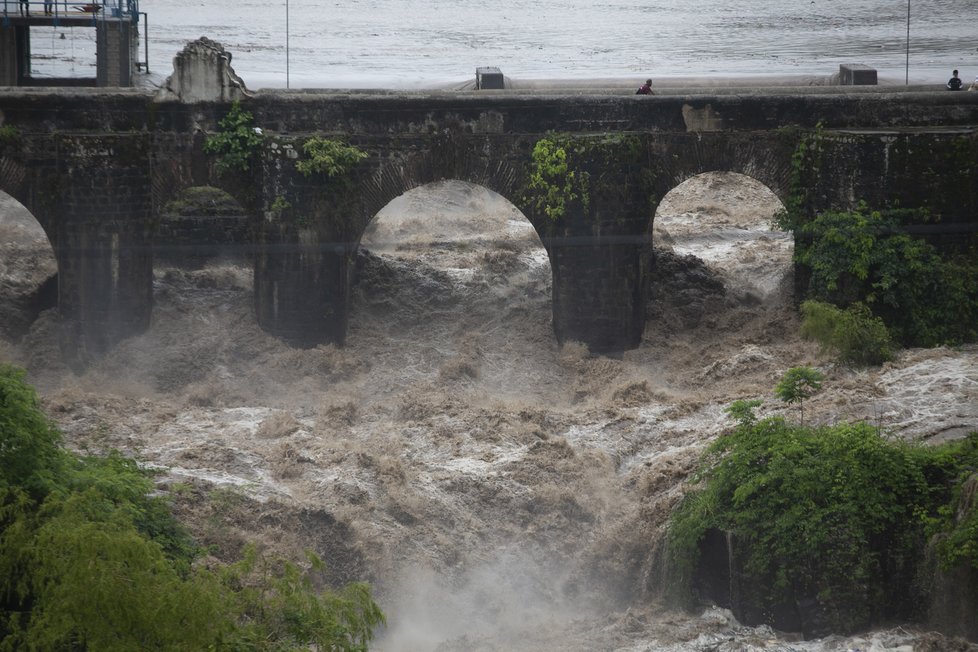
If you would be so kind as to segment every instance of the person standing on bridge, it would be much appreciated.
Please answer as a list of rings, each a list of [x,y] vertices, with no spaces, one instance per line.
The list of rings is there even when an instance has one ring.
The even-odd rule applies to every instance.
[[[962,89],[962,81],[959,77],[959,73],[956,68],[952,73],[952,77],[948,81],[946,85],[949,90],[956,91]]]
[[[647,79],[643,85],[636,91],[636,94],[643,95],[650,95],[654,94],[652,87],[652,79]]]

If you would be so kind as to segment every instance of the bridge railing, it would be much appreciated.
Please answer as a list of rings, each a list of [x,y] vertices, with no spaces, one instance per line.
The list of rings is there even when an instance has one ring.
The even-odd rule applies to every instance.
[[[94,0],[90,1],[44,0],[2,0],[2,15],[4,27],[9,24],[9,19],[15,17],[49,17],[54,19],[56,25],[59,18],[81,18],[90,17],[93,23],[100,20],[116,19],[137,22],[139,17],[138,0]]]

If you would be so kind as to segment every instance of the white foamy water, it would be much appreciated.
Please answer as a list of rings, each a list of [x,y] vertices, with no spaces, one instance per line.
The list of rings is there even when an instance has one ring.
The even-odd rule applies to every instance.
[[[697,614],[677,613],[659,601],[651,554],[699,454],[729,424],[722,408],[738,398],[763,398],[762,415],[785,412],[771,390],[787,368],[812,363],[827,373],[824,391],[805,404],[807,419],[868,418],[899,437],[926,440],[960,436],[978,426],[978,347],[904,351],[882,368],[854,371],[838,368],[801,339],[790,293],[791,241],[767,227],[779,205],[767,189],[738,175],[711,174],[695,178],[664,197],[654,225],[661,258],[692,256],[654,284],[642,346],[619,357],[592,357],[580,344],[555,345],[551,325],[549,263],[532,228],[515,208],[493,192],[456,181],[432,184],[407,193],[381,212],[364,237],[347,346],[296,350],[261,332],[253,318],[249,269],[219,261],[204,269],[157,268],[153,322],[148,332],[125,341],[82,375],[73,375],[58,362],[55,313],[43,312],[23,338],[0,337],[0,358],[27,366],[48,410],[74,447],[117,448],[165,469],[183,516],[206,544],[253,540],[287,553],[313,546],[342,578],[371,580],[390,623],[375,647],[386,652],[497,650],[560,652],[580,650],[769,651],[902,650],[925,641],[938,650],[942,639],[909,626],[807,642],[765,627],[743,627],[725,611],[705,605]],[[0,297],[4,310],[54,270],[49,244],[20,206],[8,198],[0,206]],[[213,493],[222,511],[209,514],[192,496],[230,486],[246,503]],[[321,515],[310,530],[288,525],[312,514]]]
[[[473,80],[476,67],[496,66],[512,78],[549,80],[612,79],[636,85],[650,75],[661,83],[695,77],[831,75],[841,63],[861,63],[878,69],[883,82],[903,83],[908,73],[912,83],[944,83],[956,67],[967,81],[978,75],[975,29],[978,5],[972,0],[802,0],[793,3],[776,0],[689,0],[680,3],[669,0],[539,0],[535,2],[464,0],[348,0],[325,2],[310,0],[218,0],[202,3],[185,0],[142,0],[140,10],[148,14],[149,82],[159,83],[172,69],[172,58],[189,41],[205,35],[224,44],[234,54],[233,66],[250,87],[335,88],[404,88],[455,85]],[[35,75],[71,74],[94,77],[94,29],[36,28],[32,30]]]

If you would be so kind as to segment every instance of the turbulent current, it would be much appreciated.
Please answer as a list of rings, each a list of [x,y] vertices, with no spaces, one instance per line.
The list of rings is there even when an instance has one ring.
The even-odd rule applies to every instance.
[[[933,440],[957,437],[978,427],[978,348],[905,350],[884,367],[855,372],[834,365],[800,337],[791,292],[791,236],[771,230],[770,217],[781,205],[765,188],[737,175],[709,174],[688,181],[664,198],[655,220],[658,267],[642,346],[618,356],[594,356],[578,343],[556,344],[551,328],[549,260],[529,222],[503,198],[477,186],[445,181],[408,192],[379,213],[362,242],[347,346],[297,350],[260,331],[254,320],[248,262],[230,257],[195,267],[156,267],[152,326],[146,333],[126,340],[81,375],[62,367],[57,350],[57,316],[43,287],[55,268],[50,246],[32,218],[8,196],[0,205],[0,358],[27,367],[49,413],[74,449],[119,449],[165,471],[161,482],[175,497],[177,511],[204,543],[232,544],[250,539],[289,554],[311,547],[324,557],[336,581],[367,579],[389,619],[375,647],[384,651],[538,650],[545,651],[924,650],[975,649],[905,625],[852,637],[807,641],[763,627],[743,627],[725,610],[706,604],[693,614],[674,611],[662,602],[654,560],[668,516],[704,446],[731,424],[722,408],[738,398],[762,398],[762,415],[784,411],[771,390],[789,367],[811,363],[826,372],[825,390],[810,401],[813,420],[870,419],[893,437]]]

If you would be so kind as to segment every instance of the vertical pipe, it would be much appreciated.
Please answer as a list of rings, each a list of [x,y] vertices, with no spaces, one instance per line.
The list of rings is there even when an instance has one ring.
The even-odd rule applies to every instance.
[[[290,82],[289,77],[290,77],[289,64],[290,55],[289,50],[289,0],[286,0],[286,78],[287,76],[286,83],[287,90],[290,86]]]
[[[148,14],[145,12],[141,12],[144,18],[144,30],[143,39],[144,43],[145,63],[145,72],[149,74],[148,47]],[[137,20],[138,22],[138,15]]]
[[[907,18],[906,41],[906,58],[905,81],[905,85],[909,85],[909,63],[910,41],[910,22],[911,0],[907,0]]]

